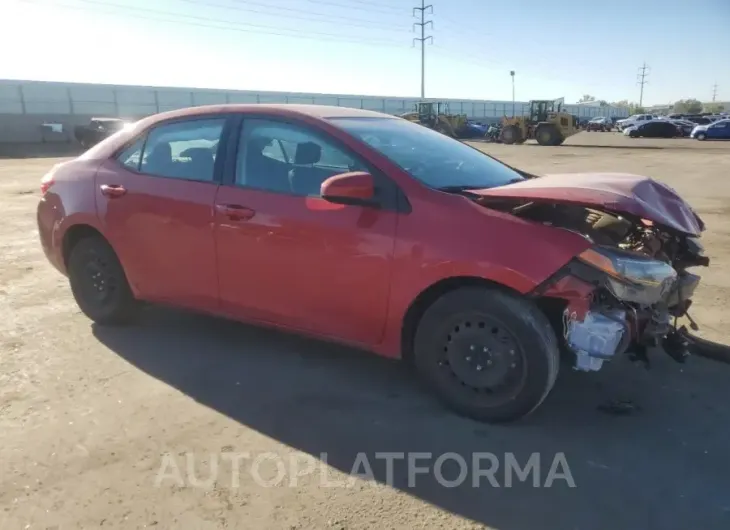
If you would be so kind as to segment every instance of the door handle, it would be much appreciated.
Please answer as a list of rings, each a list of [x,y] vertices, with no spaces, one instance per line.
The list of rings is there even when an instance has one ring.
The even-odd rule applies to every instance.
[[[232,220],[250,220],[255,214],[254,210],[238,204],[216,204],[215,207],[218,212]]]
[[[112,198],[120,197],[126,194],[127,190],[123,186],[111,184],[113,185],[101,184],[100,188],[102,195]]]

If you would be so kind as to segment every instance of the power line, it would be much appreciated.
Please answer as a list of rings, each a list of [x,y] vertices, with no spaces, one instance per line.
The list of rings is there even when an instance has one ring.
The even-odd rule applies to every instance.
[[[487,69],[498,70],[513,69],[507,61],[497,61],[490,59],[486,59],[478,54],[465,50],[458,50],[443,46],[439,44],[434,44],[433,49],[430,53],[449,58],[451,62],[457,62]],[[554,71],[548,73],[546,69],[530,69],[525,75],[529,78],[532,74],[537,78],[558,82],[564,82],[564,78],[556,75]],[[604,86],[592,81],[584,81],[581,85],[594,88],[602,88]]]
[[[378,20],[373,20],[363,19],[359,17],[354,17],[335,15],[328,13],[313,12],[305,9],[299,9],[295,8],[272,5],[265,2],[259,2],[248,0],[228,0],[230,1],[239,4],[261,7],[289,12],[301,13],[316,16],[323,16],[332,19],[351,21],[382,25],[382,21]],[[194,3],[196,0],[182,0]]]
[[[416,16],[416,11],[420,12],[420,22],[414,23],[413,27],[420,26],[420,38],[414,38],[412,43],[420,42],[421,52],[421,99],[425,99],[425,45],[427,41],[433,42],[433,36],[425,36],[425,27],[430,24],[433,30],[433,24],[432,20],[425,20],[426,11],[430,9],[430,13],[433,14],[433,5],[425,5],[425,0],[421,0],[421,6],[413,8],[413,15]]]
[[[373,2],[366,0],[348,0],[351,2],[362,4],[366,5],[366,6],[379,8],[404,11],[408,9],[403,6],[395,6]]]
[[[235,11],[248,12],[284,18],[326,23],[331,21],[314,18],[310,18],[313,16],[317,17],[338,18],[345,21],[332,21],[331,23],[348,26],[370,28],[377,24],[379,29],[386,31],[401,31],[405,30],[405,26],[383,26],[380,22],[347,17],[338,17],[323,13],[311,12],[289,8],[283,8],[255,2],[236,2],[244,5],[263,6],[267,8],[280,9],[297,13],[304,13],[307,15],[271,13],[257,9],[253,9],[210,2],[203,0],[178,0],[195,5],[204,6]],[[88,0],[78,0],[83,2]],[[352,20],[358,22],[348,22]]]
[[[639,69],[637,85],[638,83],[640,86],[640,92],[639,107],[643,107],[643,101],[644,87],[648,82],[646,78],[649,72],[648,71],[649,67],[644,63]]]
[[[321,32],[311,32],[305,33],[299,30],[260,25],[237,23],[232,23],[226,20],[177,14],[171,12],[127,7],[101,2],[93,2],[102,6],[109,6],[115,9],[125,9],[134,13],[136,19],[147,20],[222,30],[287,37],[297,39],[304,39],[333,42],[346,42],[395,47],[399,47],[403,44],[395,40],[359,38]],[[114,11],[102,10],[97,7],[91,8],[83,6],[36,0],[18,0],[22,2],[40,5],[45,5],[86,12],[117,15],[120,13]],[[190,18],[203,21],[197,22],[171,19],[166,17],[155,17],[137,14],[141,11]],[[254,27],[264,29],[245,29],[240,26]],[[228,24],[223,26],[210,23]],[[282,33],[282,31],[290,31],[294,33]],[[278,31],[268,31],[267,28],[273,29]],[[94,0],[80,0],[91,2]]]
[[[387,13],[392,15],[393,13],[392,9],[396,9],[392,6],[381,6],[377,4],[370,4],[366,2],[361,2],[368,5],[366,6],[362,6],[349,4],[345,4],[328,0],[304,0],[310,3],[339,7],[351,10],[351,9],[362,10],[373,12]],[[405,7],[401,9],[405,11]],[[386,10],[391,8],[391,11]]]

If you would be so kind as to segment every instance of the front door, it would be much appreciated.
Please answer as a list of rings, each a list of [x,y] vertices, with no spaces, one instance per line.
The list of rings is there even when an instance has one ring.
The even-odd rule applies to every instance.
[[[397,216],[393,209],[331,204],[319,196],[320,185],[328,177],[353,170],[369,170],[364,163],[333,139],[305,125],[268,119],[245,119],[240,136],[235,164],[216,196],[216,239],[222,307],[226,312],[245,318],[251,318],[362,344],[375,344],[381,339],[386,317]]]
[[[730,139],[730,121],[720,121],[722,122],[717,122],[709,126],[707,131],[707,135],[709,138],[722,139]]]
[[[140,137],[114,160],[105,162],[96,175],[97,207],[100,219],[105,223],[106,234],[118,254],[136,294],[144,300],[161,301],[198,309],[217,309],[218,292],[213,231],[213,205],[217,188],[216,176],[218,148],[226,118],[212,117],[204,119],[192,119],[160,124]]]

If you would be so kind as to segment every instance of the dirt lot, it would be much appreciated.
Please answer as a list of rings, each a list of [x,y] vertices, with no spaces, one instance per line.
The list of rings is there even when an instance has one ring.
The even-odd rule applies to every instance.
[[[404,367],[359,352],[199,316],[152,307],[139,326],[122,330],[93,327],[76,309],[65,280],[47,264],[38,245],[34,215],[40,177],[57,159],[0,160],[0,256],[0,467],[0,529],[143,528],[215,529],[220,528],[304,529],[404,528],[589,529],[730,529],[730,411],[730,367],[696,358],[684,366],[658,357],[651,370],[617,362],[595,375],[563,371],[553,394],[530,420],[507,428],[482,425],[452,416],[414,383]],[[597,170],[643,173],[666,181],[690,200],[708,224],[706,244],[713,263],[696,298],[694,315],[710,338],[728,341],[730,281],[730,144],[626,139],[615,133],[581,134],[562,147],[481,145],[485,150],[515,165],[540,173]],[[470,463],[473,453],[487,452],[497,456],[503,469],[505,453],[512,453],[523,468],[531,454],[539,451],[542,474],[535,488],[532,479],[506,487],[506,474],[496,473],[499,488],[484,479],[476,489],[470,479],[451,489],[439,484],[434,473],[424,474],[409,488],[406,463],[395,460],[393,481],[375,452],[431,452],[433,456],[454,452]],[[256,476],[250,461],[241,461],[238,485],[221,453],[272,457],[258,468],[262,479],[275,482],[278,463],[289,462],[290,455],[307,464],[318,463],[317,472],[293,478],[288,463],[284,482],[267,488]],[[641,409],[628,417],[599,413],[597,405],[614,398],[632,399]],[[555,453],[563,453],[576,488],[561,479],[544,488]],[[364,454],[375,478],[342,483],[353,468],[364,474],[368,468],[355,465],[358,452]],[[218,479],[209,487],[192,485],[186,458],[201,481],[211,474],[208,463],[219,463]],[[446,466],[442,474],[453,481],[459,469]],[[418,463],[433,468],[435,460],[423,460]],[[184,480],[175,481],[175,464]],[[599,141],[610,147],[585,147]],[[159,481],[162,465],[169,474]]]

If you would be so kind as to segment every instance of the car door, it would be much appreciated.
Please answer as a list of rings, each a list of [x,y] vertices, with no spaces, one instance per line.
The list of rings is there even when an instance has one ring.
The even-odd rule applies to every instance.
[[[682,132],[678,125],[672,122],[667,121],[662,124],[662,128],[663,136],[669,138],[673,138],[681,135]]]
[[[718,139],[725,139],[730,138],[730,122],[726,121],[721,121],[713,124],[708,127],[707,136],[711,138]]]
[[[98,213],[105,226],[106,235],[117,252],[133,287],[140,298],[200,309],[216,309],[218,305],[218,292],[213,231],[214,216],[213,207],[222,161],[217,155],[224,133],[226,117],[210,116],[164,122],[145,132],[119,153],[116,158],[105,162],[96,175]]]
[[[648,123],[644,123],[641,128],[640,132],[640,136],[649,138],[656,137],[660,134],[660,123],[650,122]]]
[[[390,276],[398,214],[394,205],[397,192],[394,184],[333,138],[303,123],[254,117],[244,119],[238,128],[224,182],[216,196],[216,241],[222,309],[233,316],[264,321],[356,343],[375,344],[381,339],[386,318]],[[326,178],[352,170],[367,170],[374,176],[381,207],[370,207],[329,203],[319,196],[320,185]]]

